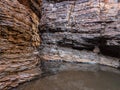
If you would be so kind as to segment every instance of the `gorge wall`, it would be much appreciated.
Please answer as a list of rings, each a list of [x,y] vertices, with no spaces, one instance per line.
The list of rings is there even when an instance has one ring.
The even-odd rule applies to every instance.
[[[118,68],[120,67],[120,5],[119,0],[61,0],[0,0],[0,90],[6,90],[12,87],[16,86],[20,83],[31,80],[32,79],[41,73],[40,66],[40,60],[53,61],[60,61],[77,62],[90,63],[94,64],[95,63],[99,64],[106,65]]]
[[[40,25],[41,29],[41,35],[43,42],[41,46],[42,47],[41,54],[41,58],[44,60],[53,60],[58,61],[60,60],[72,62],[73,62],[96,63],[115,67],[119,67],[120,66],[119,62],[120,54],[120,5],[119,1],[113,0],[43,0],[43,11]]]
[[[40,60],[38,57],[38,52],[37,48],[40,44],[40,38],[38,33],[38,29],[39,19],[36,15],[27,5],[21,4],[16,0],[0,0],[0,90],[7,90],[12,87],[16,87],[18,84],[23,82],[28,81],[35,77],[41,73],[40,70],[39,66]],[[22,0],[25,1],[27,0]]]

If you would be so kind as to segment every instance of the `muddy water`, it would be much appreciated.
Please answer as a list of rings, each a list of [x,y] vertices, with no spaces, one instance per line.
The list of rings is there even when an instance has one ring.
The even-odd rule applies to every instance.
[[[47,70],[45,71],[47,72],[43,73],[44,77],[38,79],[24,84],[19,87],[13,90],[120,90],[120,71],[110,67],[102,66],[98,65],[80,64],[73,64],[69,63],[63,64],[54,64],[47,63],[43,64],[48,67],[43,68]],[[51,74],[47,74],[50,73],[51,71]]]

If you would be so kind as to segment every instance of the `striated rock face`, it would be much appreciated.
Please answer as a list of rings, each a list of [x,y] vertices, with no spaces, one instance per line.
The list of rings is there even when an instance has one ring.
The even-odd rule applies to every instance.
[[[68,61],[87,62],[92,62],[111,66],[115,67],[119,67],[120,49],[120,3],[109,0],[110,1],[104,0],[69,0],[71,1],[63,0],[43,0],[43,14],[41,19],[41,23],[40,23],[42,28],[41,30],[43,42],[43,47],[44,47],[41,52],[41,57],[45,60],[61,60]],[[109,56],[104,56],[100,54],[104,54]],[[114,57],[109,57],[112,56]]]
[[[26,7],[28,8],[26,9],[32,10],[40,19],[41,17],[41,12],[42,0],[18,0],[19,2],[20,3],[24,5]]]
[[[40,74],[40,70],[38,65],[40,60],[38,57],[38,53],[37,48],[40,44],[40,40],[38,32],[38,28],[39,20],[34,12],[32,12],[32,10],[21,4],[16,0],[0,0],[0,90],[5,90],[9,88],[17,86],[18,84],[32,79],[36,76]]]
[[[110,66],[118,68],[120,65],[119,61],[120,55],[120,3],[117,2],[117,0],[68,0],[11,0],[0,0],[0,90],[5,90],[16,86],[20,83],[30,80],[41,73],[39,67],[40,59],[47,60],[53,60],[75,62],[79,62],[90,63],[95,64],[96,63]],[[40,38],[38,33],[38,28],[40,29],[40,33],[42,38],[42,43],[40,49],[40,57],[38,57],[39,53],[37,48],[40,46]],[[42,16],[41,14],[41,10],[42,9]]]
[[[72,62],[84,63],[97,64],[105,65],[110,66],[117,68],[120,66],[119,61],[119,59],[117,58],[110,57],[108,56],[100,55],[96,53],[94,53],[90,51],[85,50],[81,50],[81,51],[69,48],[61,47],[57,47],[52,45],[50,46],[48,45],[47,47],[46,45],[44,49],[42,49],[42,53],[41,57],[43,60],[50,61],[48,60],[52,61],[54,60],[59,62],[63,61]]]

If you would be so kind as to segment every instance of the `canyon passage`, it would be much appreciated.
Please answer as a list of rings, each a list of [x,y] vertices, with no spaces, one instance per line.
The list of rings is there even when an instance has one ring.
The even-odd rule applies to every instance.
[[[106,89],[111,90],[119,90],[120,88],[118,84],[120,80],[119,79],[120,57],[120,0],[0,0],[0,90],[4,90],[15,89],[19,90],[22,86],[17,88],[16,87],[26,82],[31,83],[24,86],[27,90],[30,88],[30,84],[39,82],[41,85],[41,87],[36,86],[35,90],[41,89],[51,89],[56,90],[63,89],[88,90],[86,89],[93,90],[102,90]],[[56,85],[56,87],[51,85],[52,82],[47,85],[51,87],[50,88],[44,85],[51,77]],[[61,81],[71,82],[68,86],[63,84],[65,83],[57,84],[60,80],[62,77]],[[88,71],[94,69],[91,73]],[[34,81],[34,79],[38,79],[38,81]],[[68,80],[65,79],[69,76]],[[59,77],[56,82],[56,78]],[[101,83],[105,81],[107,83]],[[73,63],[75,65],[70,65]],[[85,73],[85,68],[87,70]],[[100,81],[99,83],[94,83]],[[107,84],[108,81],[110,85]],[[31,90],[34,90],[32,87]],[[68,69],[66,72],[66,68]]]

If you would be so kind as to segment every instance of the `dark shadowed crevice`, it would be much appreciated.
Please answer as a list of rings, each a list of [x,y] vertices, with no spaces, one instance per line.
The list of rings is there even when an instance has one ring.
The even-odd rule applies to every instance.
[[[101,52],[103,54],[109,56],[120,58],[120,46],[100,46]]]

